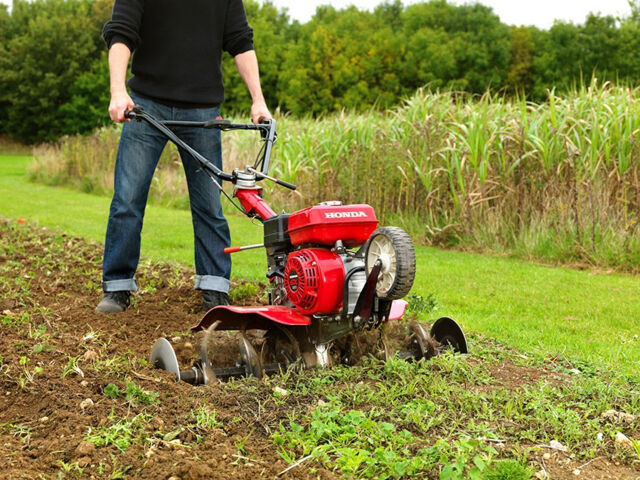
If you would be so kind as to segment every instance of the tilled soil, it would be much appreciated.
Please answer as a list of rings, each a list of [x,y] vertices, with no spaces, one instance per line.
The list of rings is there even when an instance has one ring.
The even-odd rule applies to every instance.
[[[189,333],[189,327],[199,321],[200,298],[192,287],[192,274],[181,266],[143,264],[139,270],[139,290],[127,312],[109,316],[93,313],[101,295],[99,283],[102,247],[66,235],[0,220],[0,319],[0,478],[131,478],[150,479],[275,478],[333,478],[339,476],[316,462],[301,463],[293,468],[279,456],[271,435],[292,408],[313,409],[319,400],[311,396],[285,400],[276,408],[263,408],[265,395],[272,393],[268,385],[255,379],[243,381],[240,389],[232,383],[195,387],[174,380],[169,373],[152,369],[146,362],[155,339],[166,336],[175,345],[183,367],[196,356],[198,338]],[[575,478],[572,472],[580,466],[582,478],[636,478],[640,473],[631,465],[619,465],[607,458],[597,458],[586,466],[555,451],[549,459],[537,459],[554,478]],[[534,381],[547,374],[544,369],[525,368],[506,362],[492,368],[491,375],[507,388]],[[103,446],[86,441],[93,434],[108,430],[124,439],[124,434],[115,427],[126,419],[130,435],[128,444],[114,442]],[[213,424],[199,425],[193,415],[204,408],[218,413]],[[124,394],[132,384],[147,392],[161,392],[158,400]],[[377,336],[361,339],[361,355],[376,345]],[[119,395],[106,396],[111,384],[118,387]],[[240,300],[254,305],[263,295]],[[234,363],[233,352],[220,361]]]
[[[184,268],[174,266],[142,265],[139,277],[140,290],[125,313],[107,316],[95,313],[94,309],[101,296],[99,287],[101,247],[40,229],[36,235],[26,235],[22,228],[13,229],[2,224],[2,242],[16,244],[0,260],[1,276],[14,278],[0,301],[0,311],[8,324],[12,320],[17,326],[3,326],[0,347],[4,375],[0,376],[0,478],[27,478],[54,477],[64,470],[63,465],[74,465],[68,476],[108,478],[126,474],[130,478],[271,478],[290,466],[277,455],[270,438],[270,431],[264,427],[272,413],[255,411],[256,405],[253,399],[217,385],[201,388],[175,382],[168,373],[151,369],[145,361],[155,340],[162,336],[179,341],[199,319],[200,299],[192,287],[192,278]],[[145,390],[166,392],[157,404],[147,406],[142,428],[147,435],[157,431],[155,444],[133,444],[123,452],[113,446],[98,448],[84,440],[88,433],[100,427],[113,425],[116,418],[134,419],[142,410],[122,400],[116,401],[103,395],[105,387],[111,383],[125,391],[127,378]],[[217,420],[225,426],[204,430],[184,426],[192,422],[188,414],[204,405],[218,412]],[[333,473],[316,468],[313,478],[333,478]],[[308,477],[306,469],[302,466],[296,469],[296,477]],[[239,443],[251,457],[239,453]]]

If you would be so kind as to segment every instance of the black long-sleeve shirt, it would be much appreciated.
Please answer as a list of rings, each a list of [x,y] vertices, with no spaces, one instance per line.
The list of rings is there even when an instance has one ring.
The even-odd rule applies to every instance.
[[[123,43],[133,52],[132,69],[133,76],[127,83],[133,91],[165,104],[184,107],[218,106],[224,101],[224,93],[221,63],[223,50],[234,56],[253,49],[253,32],[248,24],[242,0],[115,0],[111,20],[103,27],[103,37],[109,49],[114,43]]]

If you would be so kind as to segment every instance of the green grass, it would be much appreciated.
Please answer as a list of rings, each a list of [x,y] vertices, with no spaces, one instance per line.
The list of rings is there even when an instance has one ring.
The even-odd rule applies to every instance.
[[[0,215],[11,219],[23,218],[27,221],[53,230],[83,237],[96,242],[103,242],[108,217],[110,198],[92,195],[82,194],[70,189],[49,187],[27,181],[25,174],[27,166],[32,158],[27,156],[0,156]],[[148,205],[146,211],[142,237],[142,255],[156,261],[175,262],[193,266],[193,235],[190,212]],[[232,236],[232,244],[253,244],[262,242],[262,231],[259,227],[236,215],[228,215]],[[262,279],[264,251],[253,251],[243,254],[241,261],[235,263],[233,276],[255,280]]]
[[[627,374],[640,377],[640,338],[640,277],[618,275],[543,266],[511,259],[417,247],[418,274],[413,292],[424,297],[433,294],[438,301],[437,310],[424,317],[453,316],[469,331],[477,331],[524,350],[541,355],[564,355],[574,360],[612,366]],[[25,171],[31,157],[0,156],[0,215],[10,218],[21,218],[51,229],[101,242],[106,224],[109,199],[30,183],[25,178]],[[143,231],[142,254],[154,260],[193,264],[191,219],[188,212],[149,205]],[[234,255],[234,277],[263,281],[265,269],[264,251],[256,250]],[[261,229],[245,218],[229,214],[230,225],[234,244],[261,243]]]

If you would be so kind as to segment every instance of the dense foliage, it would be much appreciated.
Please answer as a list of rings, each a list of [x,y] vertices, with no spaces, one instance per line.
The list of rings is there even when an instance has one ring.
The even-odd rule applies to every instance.
[[[262,81],[269,105],[299,116],[349,109],[363,111],[375,106],[382,108],[396,104],[421,87],[481,93],[490,90],[522,95],[537,101],[545,100],[550,89],[561,91],[595,75],[602,80],[620,81],[634,86],[640,78],[640,58],[635,54],[640,46],[640,16],[635,3],[630,18],[590,15],[583,24],[557,22],[548,30],[504,25],[490,8],[478,4],[455,6],[443,0],[433,0],[406,6],[398,0],[384,2],[371,13],[352,7],[340,11],[323,5],[309,22],[302,25],[267,1],[245,0],[246,9],[255,33],[255,41],[261,65]],[[15,0],[11,12],[0,4],[0,131],[29,142],[53,140],[65,134],[90,131],[107,121],[106,106],[108,102],[108,73],[105,50],[100,34],[102,25],[109,17],[112,0]],[[227,86],[226,112],[247,110],[249,98],[230,57],[223,63]]]

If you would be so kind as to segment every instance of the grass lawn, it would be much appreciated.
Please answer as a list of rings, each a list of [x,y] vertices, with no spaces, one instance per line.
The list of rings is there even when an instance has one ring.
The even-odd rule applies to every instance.
[[[437,315],[455,317],[467,331],[476,331],[526,351],[543,355],[565,355],[569,358],[608,366],[640,379],[640,278],[636,277],[548,267],[501,257],[493,257],[417,247],[418,272],[413,293],[425,297],[433,293],[438,303]],[[0,156],[0,216],[12,219],[22,218],[53,230],[62,231],[99,242],[103,240],[110,199],[79,193],[68,189],[48,187],[29,183],[24,176],[30,157]],[[150,205],[147,209],[142,244],[142,254],[154,260],[193,264],[193,240],[189,212],[163,208]],[[234,277],[262,281],[265,269],[264,251],[256,250],[234,255]],[[243,245],[261,242],[261,229],[245,218],[229,215],[233,244]]]

